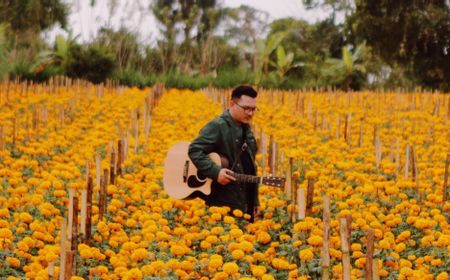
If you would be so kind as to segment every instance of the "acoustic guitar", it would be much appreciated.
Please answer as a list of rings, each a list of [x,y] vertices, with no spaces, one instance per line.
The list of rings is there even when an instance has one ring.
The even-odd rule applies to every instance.
[[[189,199],[192,194],[197,191],[201,192],[206,195],[211,194],[211,185],[213,180],[202,175],[197,169],[188,156],[188,149],[190,142],[180,142],[172,146],[165,159],[163,182],[164,189],[170,197],[178,199]],[[237,181],[262,184],[275,187],[284,187],[285,182],[285,178],[273,177],[262,177],[244,174],[232,173],[231,175],[235,177]],[[223,166],[220,155],[216,153],[212,153],[208,155],[216,165]]]

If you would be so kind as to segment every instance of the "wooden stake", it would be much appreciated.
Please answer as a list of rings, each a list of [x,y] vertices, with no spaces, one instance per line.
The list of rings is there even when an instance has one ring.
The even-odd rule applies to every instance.
[[[396,154],[395,158],[396,168],[396,178],[398,178],[399,174],[400,170],[399,172],[400,166],[400,151],[399,144],[400,146],[400,141],[399,137],[397,137],[396,142]]]
[[[306,209],[306,213],[305,213],[308,217],[312,216],[313,199],[314,191],[314,178],[308,178],[307,194]]]
[[[345,280],[350,280],[351,278],[351,271],[350,258],[349,245],[348,241],[349,237],[348,238],[349,233],[348,232],[347,221],[345,218],[341,218],[340,221],[340,236],[341,240],[342,260],[342,264],[343,272],[342,279]]]
[[[329,242],[329,235],[331,215],[330,204],[330,198],[328,195],[324,195],[323,198],[324,203],[323,206],[323,243],[322,266],[322,279],[324,280],[328,280],[330,277],[330,268],[329,270],[330,265]]]
[[[116,173],[115,170],[116,165],[115,160],[115,152],[114,148],[113,143],[112,141],[110,144],[110,182],[113,186],[115,183],[115,177]]]
[[[74,274],[75,256],[75,252],[70,250],[66,252],[65,260],[66,258],[66,266],[64,270],[65,271],[64,278],[66,280],[70,280],[71,278]]]
[[[101,159],[99,154],[96,154],[95,158],[96,166],[96,185],[99,186],[100,186],[101,170]]]
[[[76,251],[77,247],[78,227],[78,197],[76,196],[74,196],[73,201],[73,205],[72,214],[73,218],[72,223],[72,232],[71,245],[71,249],[72,251]]]
[[[373,278],[373,262],[374,242],[374,229],[370,228],[368,231],[367,235],[366,252],[366,264],[365,266],[366,270],[365,279],[368,280],[372,280]]]
[[[120,176],[122,172],[121,167],[121,165],[123,161],[123,149],[122,142],[119,138],[118,143],[117,154],[117,158],[118,156],[116,163],[116,168],[117,176]]]
[[[93,186],[92,181],[93,181],[91,176],[90,175],[88,179],[87,192],[87,203],[86,216],[85,235],[85,243],[89,245],[92,242],[90,241],[91,235],[92,215],[92,204]]]
[[[336,123],[336,128],[335,137],[337,140],[340,136],[340,116],[338,113]]]
[[[290,200],[292,199],[292,175],[293,159],[291,158],[289,158],[288,166],[286,170],[286,185],[285,191],[287,199]]]
[[[135,128],[134,133],[135,131],[134,139],[135,137],[134,148],[134,153],[137,154],[137,150],[139,139],[139,115],[137,111],[135,112],[136,116],[134,122],[135,120],[134,126]]]

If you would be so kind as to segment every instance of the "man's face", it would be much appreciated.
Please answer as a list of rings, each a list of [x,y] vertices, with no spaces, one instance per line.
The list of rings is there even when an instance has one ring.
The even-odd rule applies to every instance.
[[[233,118],[238,122],[247,124],[250,123],[253,117],[257,110],[256,103],[256,98],[251,97],[246,95],[242,95],[241,97],[237,99],[233,99],[231,102],[230,112],[231,112]]]

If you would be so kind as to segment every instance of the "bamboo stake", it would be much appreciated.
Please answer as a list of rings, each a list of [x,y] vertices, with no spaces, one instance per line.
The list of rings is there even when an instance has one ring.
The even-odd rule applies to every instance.
[[[329,195],[324,195],[323,198],[324,203],[323,206],[323,244],[322,267],[322,279],[324,280],[328,280],[330,277],[330,271],[329,269],[330,265],[329,242],[330,220],[331,220],[330,199]]]
[[[366,254],[366,266],[365,264],[366,270],[365,279],[368,280],[372,280],[373,278],[373,260],[374,240],[374,231],[371,227],[368,231],[367,235]]]
[[[66,226],[66,218],[64,217],[61,222],[60,241],[60,261],[59,276],[59,280],[64,280],[66,263],[66,241],[67,237]]]
[[[342,256],[343,280],[350,280],[351,278],[350,254],[349,251],[348,234],[349,236],[347,225],[347,221],[345,218],[341,218],[340,221],[340,232],[341,244]]]
[[[262,162],[261,166],[262,170],[262,176],[265,177],[266,162],[267,152],[267,144],[266,146],[267,139],[266,135],[261,129],[261,136],[262,154]]]
[[[68,232],[71,233],[72,233],[73,221],[73,208],[75,193],[75,189],[71,188],[70,187],[68,191],[69,193],[69,203],[68,207],[69,211],[68,220]],[[70,234],[68,240],[71,241],[71,236]]]
[[[445,166],[444,180],[443,191],[443,196],[442,207],[446,203],[448,199],[447,195],[448,179],[449,172],[450,158],[450,154],[447,154],[447,156]]]
[[[54,279],[55,269],[54,271],[55,266],[55,262],[51,262],[49,263],[48,264],[48,275],[50,279]]]
[[[299,209],[298,216],[298,220],[302,220],[305,219],[306,215],[306,207],[304,189],[301,187],[299,187],[297,191],[297,197],[298,197],[297,201]]]
[[[399,137],[397,137],[396,142],[396,154],[395,158],[396,168],[396,177],[397,179],[399,175],[400,161],[400,157],[399,153],[400,149],[399,150],[400,141]]]
[[[136,110],[135,116],[136,116],[134,120],[134,124],[135,130],[134,129],[135,134],[134,136],[135,140],[134,145],[134,153],[137,154],[137,151],[139,139],[139,115],[137,111]]]
[[[314,178],[308,178],[307,192],[306,209],[306,216],[312,216],[313,199],[314,191]]]
[[[295,223],[298,217],[298,213],[296,216],[295,209],[296,205],[297,207],[298,199],[297,195],[298,189],[298,177],[295,173],[292,179],[293,181],[293,185],[291,190],[292,204],[293,209],[292,218],[292,223]]]
[[[66,258],[66,266],[64,270],[65,271],[64,278],[62,279],[69,280],[70,280],[74,273],[73,272],[74,269],[73,269],[75,261],[75,252],[70,250],[66,252],[65,260]]]
[[[340,136],[340,116],[338,113],[336,123],[336,128],[335,137],[337,140]]]
[[[76,196],[74,196],[73,201],[73,205],[72,214],[73,218],[72,223],[72,232],[71,245],[71,249],[72,251],[76,251],[77,247],[78,227],[78,197]]]
[[[82,189],[81,194],[81,200],[80,219],[80,232],[84,237],[86,233],[85,231],[86,225],[87,199],[87,189]]]
[[[380,280],[379,273],[379,266],[378,259],[375,258],[373,261],[373,272],[372,274],[373,280]]]
[[[409,144],[406,145],[406,149],[405,166],[405,181],[409,180],[408,179],[409,171],[409,163],[410,151]]]

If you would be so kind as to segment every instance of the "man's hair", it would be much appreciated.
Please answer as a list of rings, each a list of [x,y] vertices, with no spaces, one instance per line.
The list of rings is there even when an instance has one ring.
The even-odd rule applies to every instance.
[[[257,92],[254,88],[249,85],[239,85],[232,91],[232,95],[231,98],[234,99],[238,99],[243,95],[250,96],[248,97],[256,98],[257,96]]]

